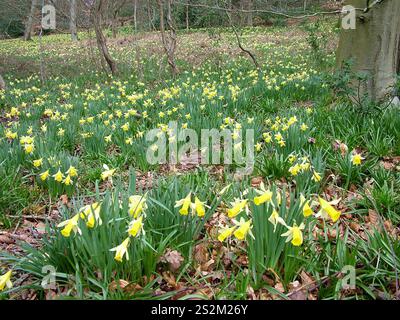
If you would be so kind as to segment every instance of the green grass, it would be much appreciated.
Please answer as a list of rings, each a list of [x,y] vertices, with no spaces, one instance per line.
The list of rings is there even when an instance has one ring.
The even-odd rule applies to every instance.
[[[319,290],[312,292],[319,299],[373,299],[380,295],[394,297],[393,282],[399,264],[397,238],[381,229],[373,231],[363,219],[370,208],[396,227],[400,220],[399,204],[400,178],[398,169],[386,170],[379,163],[385,157],[400,156],[400,119],[398,111],[367,106],[369,112],[362,112],[348,100],[335,94],[338,84],[331,75],[335,57],[322,43],[293,27],[244,29],[242,35],[245,45],[255,51],[263,68],[259,74],[246,57],[224,50],[235,47],[235,39],[229,30],[221,30],[221,41],[210,45],[206,50],[215,50],[203,60],[196,60],[196,50],[202,50],[197,39],[208,35],[201,30],[180,34],[178,58],[181,73],[172,80],[152,34],[143,34],[137,44],[141,49],[140,61],[132,62],[136,54],[130,45],[110,44],[111,53],[116,59],[122,72],[112,80],[101,73],[83,47],[72,45],[64,35],[53,35],[44,37],[48,80],[42,85],[37,75],[25,76],[33,70],[16,70],[18,62],[37,59],[36,40],[27,44],[19,40],[2,41],[0,53],[15,63],[0,65],[5,70],[9,89],[0,96],[0,226],[3,231],[17,226],[21,216],[31,205],[68,194],[71,206],[58,207],[62,219],[50,222],[38,249],[22,243],[23,255],[1,254],[0,276],[11,267],[14,281],[20,274],[29,274],[32,280],[28,287],[35,289],[39,298],[45,298],[46,292],[40,285],[44,275],[42,267],[55,266],[57,286],[66,289],[63,298],[118,299],[167,299],[176,295],[176,287],[168,287],[165,272],[169,271],[169,264],[161,261],[167,250],[176,250],[182,257],[177,270],[172,271],[175,280],[195,289],[182,298],[198,297],[207,298],[198,288],[208,288],[213,298],[247,299],[249,286],[257,292],[283,299],[287,298],[293,281],[301,281],[302,271],[311,276]],[[235,173],[240,163],[222,166],[203,165],[198,168],[177,168],[177,173],[163,165],[151,165],[146,159],[146,152],[151,145],[142,134],[154,128],[165,128],[171,120],[199,132],[209,128],[255,129],[255,143],[261,143],[251,176],[239,178]],[[252,177],[263,177],[266,187],[281,195],[282,204],[274,204],[288,226],[305,222],[302,246],[295,246],[280,235],[288,229],[283,225],[273,226],[269,220],[273,208],[271,204],[255,205],[253,200],[258,186],[251,186]],[[130,217],[128,213],[130,195],[146,195],[147,206],[143,222],[144,233],[130,239],[129,261],[118,262],[110,250],[126,239]],[[224,226],[234,226],[234,221],[225,214],[236,198],[249,200],[248,212],[242,211],[235,219],[251,220],[253,237],[248,233],[242,242],[232,236],[222,243],[216,239]],[[103,223],[88,229],[83,218],[77,221],[82,233],[64,237],[57,224],[76,215],[81,207],[95,201],[101,202],[100,216]],[[329,201],[342,198],[334,207],[352,216],[342,214],[337,222],[303,216],[301,194],[309,200],[315,216],[318,210],[317,195]],[[190,192],[207,205],[204,217],[180,215],[176,203]],[[356,273],[356,290],[343,290],[339,276],[345,266],[354,266]],[[331,20],[312,27],[334,44],[337,36]],[[71,165],[79,171],[71,186],[55,181],[53,176],[59,169],[65,177]],[[17,298],[25,284],[1,293],[3,298]],[[200,263],[194,252],[199,245],[205,247],[208,261]],[[115,171],[112,180],[102,181],[103,163]],[[361,235],[349,227],[356,217],[366,231]],[[34,151],[26,152],[23,136],[33,137]],[[364,159],[359,167],[352,163],[351,154],[359,151]],[[142,177],[152,173],[152,189],[144,189]],[[343,154],[333,146],[337,139],[349,148]],[[43,182],[39,175],[47,170],[51,175]],[[121,279],[130,285],[125,289],[116,285]],[[40,167],[35,167],[33,160],[44,159]],[[277,291],[276,284],[282,284],[285,293]],[[295,32],[289,40],[285,34],[288,30]],[[322,178],[318,181],[312,180],[315,172]],[[206,274],[199,272],[199,266],[208,269]],[[203,265],[213,259],[208,268]]]

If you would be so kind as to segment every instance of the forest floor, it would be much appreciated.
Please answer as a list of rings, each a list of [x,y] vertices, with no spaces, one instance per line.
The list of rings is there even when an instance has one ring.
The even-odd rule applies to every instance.
[[[279,27],[242,28],[240,35],[243,45],[255,54],[262,70],[256,70],[248,56],[239,49],[235,36],[229,28],[179,32],[176,56],[179,74],[173,79],[166,63],[158,32],[133,34],[127,29],[121,30],[117,39],[107,38],[111,54],[117,62],[119,74],[111,79],[103,72],[92,33],[81,33],[79,42],[71,43],[68,35],[50,35],[27,43],[19,39],[0,41],[0,68],[9,87],[0,96],[0,299],[250,299],[391,299],[399,297],[400,235],[400,118],[398,110],[390,106],[372,104],[348,89],[349,73],[334,71],[338,29],[331,19]],[[203,129],[227,130],[232,143],[222,146],[215,142],[188,148],[177,165],[166,160],[152,162],[149,153],[159,157],[164,142],[168,156],[176,145],[181,151],[187,144],[186,132],[200,137]],[[252,165],[235,156],[229,164],[222,161],[228,153],[242,152]],[[209,165],[200,160],[219,152],[224,155]],[[40,68],[42,63],[45,81],[41,83]],[[9,289],[6,284],[8,276],[13,286]],[[148,140],[148,132],[156,134]]]

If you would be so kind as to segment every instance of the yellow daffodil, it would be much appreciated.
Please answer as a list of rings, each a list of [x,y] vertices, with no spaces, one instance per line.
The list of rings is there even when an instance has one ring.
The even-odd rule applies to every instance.
[[[321,177],[319,173],[315,171],[313,171],[313,175],[311,179],[316,182],[317,182],[321,181]]]
[[[100,217],[100,214],[101,204],[97,202],[94,202],[93,204],[87,205],[83,207],[79,210],[80,216],[82,219],[86,219],[86,223],[87,227],[92,228],[94,227],[97,221],[98,225],[102,225],[102,221]]]
[[[298,163],[293,166],[289,168],[289,173],[293,176],[297,176],[298,174],[301,170],[302,169],[300,165]]]
[[[335,209],[332,205],[332,204],[336,205],[340,200],[341,199],[329,202],[319,197],[319,201],[321,208],[320,212],[318,213],[317,217],[321,216],[325,219],[331,218],[332,221],[335,222],[340,218],[341,212]]]
[[[139,216],[140,216],[144,209],[145,210],[147,207],[146,200],[146,196],[136,195],[134,195],[129,197],[129,214],[135,219]]]
[[[8,289],[12,288],[13,284],[12,285],[11,278],[12,272],[11,270],[4,274],[5,275],[0,276],[0,292],[4,290],[6,286]]]
[[[126,132],[129,130],[129,123],[125,123],[125,124],[121,126],[122,130]]]
[[[193,205],[194,212],[196,212],[197,216],[200,217],[204,217],[205,213],[205,207],[204,202],[201,202],[198,197],[195,197],[195,201]]]
[[[43,159],[41,158],[39,159],[33,160],[33,163],[34,167],[38,168],[39,167],[42,165],[43,161]]]
[[[64,237],[69,237],[72,230],[75,234],[77,231],[80,235],[81,233],[81,231],[78,226],[78,223],[80,215],[78,214],[76,214],[76,215],[69,219],[57,225],[58,228],[64,227],[61,233]]]
[[[29,144],[25,144],[24,147],[25,153],[29,154],[33,152],[35,148],[33,143]]]
[[[128,247],[130,242],[130,238],[128,237],[118,246],[114,248],[110,249],[110,251],[116,251],[114,259],[119,262],[122,262],[124,255],[126,255],[126,260],[130,260],[129,259]]]
[[[50,175],[49,170],[45,170],[47,171],[41,173],[40,175],[40,179],[43,181],[47,180],[47,179],[49,176]]]
[[[360,154],[356,153],[351,156],[351,160],[353,165],[357,166],[361,165],[363,159],[364,161],[365,157],[364,159]]]
[[[59,182],[63,182],[62,181],[64,177],[61,171],[60,172],[60,168],[57,173],[52,176],[53,177],[55,181]]]
[[[225,228],[220,231],[218,238],[219,241],[221,242],[225,241],[225,239],[229,238],[237,227],[235,226],[234,226],[230,228]]]
[[[6,138],[12,140],[17,138],[18,136],[17,132],[13,132],[9,130],[6,130],[5,134]]]
[[[300,203],[303,208],[303,213],[304,217],[307,217],[312,215],[313,214],[313,210],[311,208],[309,204],[309,201],[305,199],[305,198],[301,193],[300,198]]]
[[[133,237],[135,237],[139,235],[143,227],[143,216],[140,216],[139,218],[132,221],[131,221],[129,226],[128,233]]]
[[[105,164],[103,164],[103,168],[105,169],[101,174],[101,176],[102,180],[106,180],[107,179],[112,178],[113,174],[115,173],[116,169],[111,169]]]
[[[74,177],[78,175],[77,169],[73,166],[70,166],[66,173],[68,175],[71,177]]]
[[[33,144],[34,142],[34,138],[30,136],[21,136],[20,140],[20,144],[22,145]]]
[[[234,232],[234,236],[239,240],[244,240],[248,232],[250,231],[251,227],[251,219],[246,221],[242,218],[241,218],[239,222],[235,222],[236,225],[237,223],[237,228]]]
[[[291,241],[292,245],[297,246],[301,246],[303,242],[303,237],[302,230],[304,230],[305,226],[302,222],[300,226],[295,225],[297,224],[295,222],[293,226],[294,227],[286,226],[288,229],[289,230],[281,235],[287,237],[286,242],[287,242]]]
[[[286,226],[286,224],[284,220],[280,217],[278,211],[275,209],[274,208],[269,218],[268,219],[269,222],[273,224],[274,228],[274,232],[275,232],[278,224],[279,223]]]
[[[236,199],[235,202],[231,203],[233,207],[227,210],[228,216],[229,218],[233,218],[235,217],[246,208],[247,208],[248,202],[248,200],[246,199],[244,200]]]
[[[292,155],[289,155],[288,160],[290,164],[291,162],[291,164],[295,162],[297,159],[296,155],[294,154],[290,154]]]
[[[272,199],[273,193],[269,190],[265,190],[264,184],[262,183],[261,182],[260,189],[262,190],[256,190],[257,193],[261,195],[256,197],[255,196],[254,201],[255,205],[259,206],[260,205],[266,202],[270,202]]]
[[[68,176],[62,181],[65,185],[69,186],[69,185],[73,184],[73,180],[72,182],[71,177],[70,175],[66,175]]]
[[[181,209],[179,211],[180,214],[183,215],[188,215],[189,209],[191,205],[191,191],[186,197],[178,201],[176,201],[175,207],[181,207]]]

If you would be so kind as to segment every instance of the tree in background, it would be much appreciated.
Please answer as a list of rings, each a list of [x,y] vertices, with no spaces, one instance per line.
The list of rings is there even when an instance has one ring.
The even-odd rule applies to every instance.
[[[76,0],[69,0],[70,4],[70,26],[71,38],[73,41],[77,41],[78,40],[77,25],[77,5]]]
[[[26,41],[31,40],[33,30],[33,26],[35,14],[38,4],[38,0],[31,0],[31,5],[29,14],[25,25],[24,40]]]
[[[353,71],[362,73],[366,75],[366,80],[361,89],[361,94],[365,94],[373,100],[378,101],[395,94],[394,89],[397,79],[397,75],[400,71],[400,0],[384,0],[364,11],[357,10],[357,20],[356,29],[341,30],[339,45],[337,52],[337,62],[339,67],[343,67],[344,62],[353,59],[351,67]],[[356,8],[364,8],[366,0],[347,0],[344,4],[351,5]]]
[[[107,8],[106,0],[95,0],[93,6],[94,10],[92,10],[93,22],[94,27],[95,31],[97,44],[99,51],[101,55],[101,61],[103,69],[107,70],[105,63],[107,64],[109,68],[112,75],[115,75],[117,72],[117,68],[116,63],[110,54],[108,49],[106,37],[104,36],[102,28],[103,26],[103,17],[105,8]]]
[[[3,90],[7,89],[6,88],[6,85],[4,80],[1,75],[0,73],[0,91]]]

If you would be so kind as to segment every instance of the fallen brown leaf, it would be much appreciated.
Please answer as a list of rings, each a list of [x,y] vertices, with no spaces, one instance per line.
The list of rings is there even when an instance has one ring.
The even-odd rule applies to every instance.
[[[167,263],[170,270],[170,271],[174,272],[178,270],[184,260],[184,259],[180,253],[176,250],[167,249],[166,253],[160,258],[160,261],[164,263]]]

